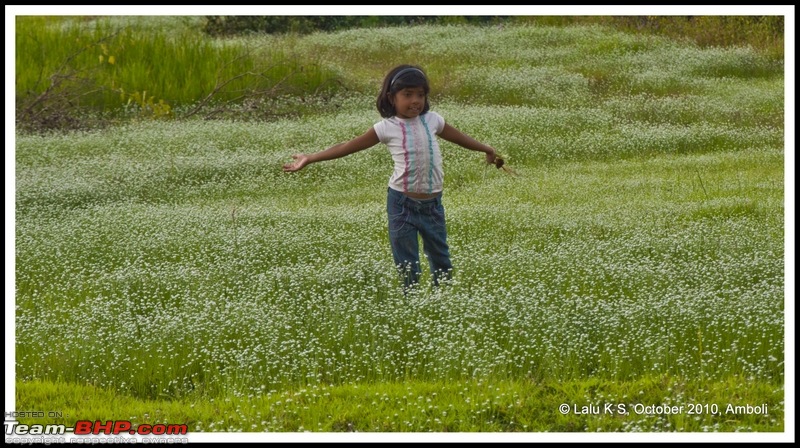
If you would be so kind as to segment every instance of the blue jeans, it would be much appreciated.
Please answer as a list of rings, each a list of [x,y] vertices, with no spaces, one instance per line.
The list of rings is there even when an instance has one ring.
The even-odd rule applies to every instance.
[[[434,284],[438,287],[440,280],[450,278],[452,268],[447,240],[444,210],[441,200],[441,193],[435,198],[423,200],[413,199],[389,187],[387,205],[389,236],[395,264],[404,282],[404,287],[406,291],[419,281],[421,273],[419,254],[418,234],[422,238],[424,251],[428,259]]]

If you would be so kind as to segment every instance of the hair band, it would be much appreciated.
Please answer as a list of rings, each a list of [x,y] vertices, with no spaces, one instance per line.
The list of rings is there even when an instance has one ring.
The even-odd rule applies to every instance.
[[[415,71],[419,72],[421,74],[425,77],[425,75],[420,69],[412,67],[407,68],[403,69],[396,74],[392,79],[389,87],[391,88],[397,79],[398,79],[403,75],[410,72]]]

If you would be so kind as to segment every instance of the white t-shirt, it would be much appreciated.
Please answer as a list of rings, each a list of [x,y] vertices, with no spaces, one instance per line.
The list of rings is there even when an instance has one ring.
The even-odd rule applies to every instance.
[[[392,156],[394,163],[394,171],[389,181],[389,187],[400,192],[425,193],[430,194],[441,192],[443,187],[443,178],[442,159],[436,135],[442,131],[445,124],[444,118],[435,112],[430,111],[422,115],[409,119],[394,117],[384,119],[373,126],[380,142],[386,144]]]

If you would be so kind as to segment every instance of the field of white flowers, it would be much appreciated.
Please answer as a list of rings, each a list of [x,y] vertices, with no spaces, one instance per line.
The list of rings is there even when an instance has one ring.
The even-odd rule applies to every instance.
[[[17,381],[47,380],[96,385],[139,398],[218,397],[308,386],[413,381],[600,379],[626,381],[654,374],[722,381],[735,376],[782,389],[784,380],[784,199],[783,72],[748,49],[705,49],[652,38],[624,36],[600,29],[502,29],[509,40],[492,39],[493,29],[427,27],[408,36],[368,29],[309,36],[298,43],[316,49],[332,66],[358,74],[359,45],[416,48],[418,63],[430,65],[434,86],[433,106],[449,123],[506,154],[518,177],[483,165],[480,155],[443,142],[446,214],[455,273],[453,282],[442,289],[424,288],[404,297],[392,265],[387,233],[386,184],[392,168],[389,153],[381,146],[288,176],[280,170],[292,153],[316,151],[358,135],[379,119],[371,93],[343,97],[329,113],[265,123],[145,121],[94,132],[16,137],[16,281]],[[393,62],[364,68],[364,85],[375,84]],[[447,57],[470,66],[444,76]],[[349,58],[333,59],[333,46],[344,46]]]

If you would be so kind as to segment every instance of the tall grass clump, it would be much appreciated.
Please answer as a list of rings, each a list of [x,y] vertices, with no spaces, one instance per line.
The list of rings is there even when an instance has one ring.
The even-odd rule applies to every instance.
[[[243,46],[240,42],[213,41],[191,26],[183,25],[175,18],[175,26],[155,28],[143,25],[141,21],[104,18],[90,20],[75,18],[29,17],[21,16],[16,19],[16,53],[17,105],[19,122],[35,121],[46,128],[47,120],[54,121],[60,114],[81,114],[119,115],[123,113],[161,117],[183,116],[196,113],[200,105],[205,106],[204,113],[219,111],[220,105],[268,100],[289,93],[300,96],[334,87],[332,76],[311,59],[303,62],[264,42],[258,47]]]

